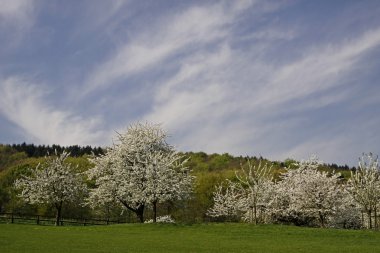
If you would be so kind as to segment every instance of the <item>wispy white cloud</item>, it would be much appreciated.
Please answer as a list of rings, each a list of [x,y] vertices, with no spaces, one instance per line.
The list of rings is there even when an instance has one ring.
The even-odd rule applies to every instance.
[[[313,136],[310,136],[306,139],[299,142],[295,142],[293,146],[274,155],[279,159],[294,158],[299,160],[308,157],[313,154],[317,154],[323,161],[328,163],[347,164],[353,166],[357,166],[358,158],[362,152],[377,152],[376,150],[378,145],[377,141],[377,137],[371,129],[375,128],[380,124],[380,120],[375,117],[371,118],[366,117],[362,117],[362,115],[356,115],[356,117],[349,120],[344,120],[340,123],[335,122],[324,128],[330,130]]]
[[[14,48],[21,43],[22,40],[28,33],[33,26],[35,22],[36,2],[35,0],[0,0],[0,33],[6,34],[7,40],[0,39],[3,42],[2,49],[8,50]]]
[[[321,46],[306,53],[305,56],[298,60],[273,71],[273,75],[268,83],[261,90],[257,95],[257,100],[250,105],[261,104],[268,106],[272,104],[279,104],[297,98],[304,97],[316,92],[323,91],[335,86],[345,84],[340,82],[351,69],[357,60],[364,54],[375,47],[380,45],[380,30],[372,30],[357,38],[347,42],[343,41],[334,45]]]
[[[24,79],[17,77],[10,77],[0,81],[0,92],[1,96],[0,103],[0,111],[6,118],[25,131],[25,135],[29,141],[46,144],[51,144],[58,143],[64,145],[68,145],[79,144],[83,145],[88,144],[95,144],[104,143],[104,133],[100,130],[96,130],[102,123],[100,119],[94,117],[84,118],[65,110],[57,109],[47,103],[46,98],[49,93],[40,86],[29,82]]]
[[[315,154],[323,159],[323,162],[330,163],[335,163],[342,164],[347,163],[354,164],[356,157],[360,154],[354,153],[356,152],[355,148],[349,148],[354,146],[355,142],[345,136],[340,135],[333,138],[325,138],[321,139],[321,136],[315,137],[311,137],[303,142],[296,145],[292,148],[283,153],[279,157],[279,159],[283,159],[290,158],[298,160],[304,159],[311,156],[311,155]],[[347,154],[353,159],[347,160]]]
[[[287,40],[291,40],[295,38],[297,34],[296,30],[281,30],[277,28],[271,27],[258,31],[241,37],[240,39],[243,40],[257,40],[270,41]]]
[[[102,1],[89,0],[89,1],[81,1],[78,5],[83,4],[81,11],[81,17],[77,20],[78,26],[74,28],[72,33],[70,37],[71,40],[79,39],[91,35],[90,37],[92,38],[96,35],[112,36],[112,33],[118,28],[118,24],[123,22],[130,14],[128,6],[131,4],[132,0],[124,0]],[[102,38],[102,36],[95,36],[97,39]],[[78,9],[77,4],[72,8]]]
[[[209,6],[198,6],[192,7],[172,16],[160,19],[158,23],[138,34],[124,45],[117,49],[115,53],[106,61],[98,66],[90,75],[86,83],[86,89],[91,91],[100,87],[110,85],[116,81],[134,74],[148,71],[151,67],[156,66],[166,59],[180,52],[187,51],[194,47],[201,47],[217,41],[223,38],[227,35],[227,30],[225,26],[229,24],[243,8],[247,8],[251,3],[251,1],[236,1],[236,5],[231,6],[224,3],[220,3]]]
[[[272,65],[258,59],[252,59],[253,54],[245,54],[231,48],[228,43],[214,49],[181,59],[179,71],[169,79],[162,82],[155,97],[156,101],[152,111],[144,117],[154,121],[164,122],[167,127],[181,136],[176,140],[179,146],[189,149],[210,151],[249,152],[260,152],[275,157],[282,157],[290,155],[285,149],[291,149],[295,156],[305,155],[302,148],[321,152],[329,161],[331,157],[327,152],[322,152],[324,146],[330,146],[325,151],[339,146],[343,137],[326,136],[323,132],[316,132],[317,136],[306,135],[300,139],[294,139],[286,146],[273,144],[277,141],[281,143],[281,136],[289,135],[289,131],[296,131],[302,127],[302,118],[298,119],[294,116],[288,119],[278,118],[283,113],[296,115],[350,99],[353,95],[353,90],[347,87],[338,93],[334,94],[339,87],[344,87],[358,60],[380,45],[380,30],[371,30],[354,39],[342,41],[327,45],[323,45],[307,50],[303,56],[292,62],[280,66]],[[348,136],[341,147],[351,141]],[[310,148],[311,143],[320,148]],[[281,146],[273,149],[272,145]]]
[[[30,15],[33,10],[33,5],[34,1],[32,0],[1,0],[0,3],[1,8],[0,9],[0,18],[6,21],[11,22],[19,22],[25,25],[29,23],[30,19],[29,20]],[[19,26],[19,23],[14,24]]]
[[[13,55],[5,48],[0,48],[0,53],[5,52],[8,58],[2,56],[0,75],[4,77],[0,84],[0,111],[4,118],[23,129],[35,142],[69,144],[76,143],[104,144],[110,141],[108,129],[120,129],[135,120],[148,120],[160,123],[173,135],[173,143],[181,149],[211,152],[229,152],[235,154],[259,154],[276,160],[288,157],[305,158],[311,153],[317,153],[324,161],[342,161],[359,149],[376,147],[374,134],[378,121],[374,120],[364,126],[349,124],[353,119],[363,121],[371,116],[364,112],[370,107],[378,108],[379,102],[376,84],[378,60],[374,57],[380,46],[378,10],[368,10],[366,3],[348,4],[342,12],[334,4],[318,3],[332,8],[326,15],[328,22],[318,16],[318,10],[311,10],[310,5],[293,1],[203,1],[172,3],[168,7],[166,1],[147,4],[128,0],[119,0],[108,3],[100,1],[84,1],[78,4],[36,1],[0,0],[4,8],[0,8],[0,31],[5,33],[0,40],[21,50]],[[22,78],[26,73],[38,76],[53,92],[43,92],[41,86]],[[13,42],[22,29],[34,31],[19,44]],[[41,34],[48,34],[50,42],[41,47]],[[65,11],[54,17],[48,11],[60,11],[63,6]],[[357,6],[362,6],[360,14],[356,14]],[[355,113],[365,114],[357,119]],[[333,150],[345,150],[342,154]],[[364,133],[366,140],[359,138]],[[82,116],[91,114],[103,116]],[[377,109],[371,109],[376,115]],[[45,15],[37,16],[41,12]]]

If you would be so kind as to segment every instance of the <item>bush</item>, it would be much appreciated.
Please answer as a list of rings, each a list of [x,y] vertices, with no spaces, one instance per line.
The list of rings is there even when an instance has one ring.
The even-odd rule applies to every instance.
[[[164,215],[166,216],[161,216],[157,217],[157,223],[175,223],[175,220],[169,215]],[[153,223],[153,219],[151,219],[144,222],[145,223]]]

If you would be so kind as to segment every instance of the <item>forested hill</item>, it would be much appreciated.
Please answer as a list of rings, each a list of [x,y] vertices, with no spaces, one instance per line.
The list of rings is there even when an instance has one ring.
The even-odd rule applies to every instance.
[[[83,146],[76,145],[68,146],[62,146],[54,144],[52,145],[38,145],[22,143],[23,144],[0,144],[0,171],[2,166],[1,165],[6,163],[9,160],[21,160],[26,157],[31,158],[37,158],[44,157],[50,154],[61,153],[65,151],[69,152],[71,157],[81,157],[87,155],[99,155],[104,154],[105,149],[101,147]],[[253,157],[245,156],[233,156],[227,153],[221,154],[208,154],[204,152],[187,152],[183,154],[189,158],[188,166],[193,170],[198,171],[213,171],[239,168],[241,164],[243,164],[248,159],[255,161],[261,160],[272,163],[275,168],[287,168],[292,166],[296,161],[292,159],[287,159],[284,161],[270,161],[260,156],[261,157],[251,156]],[[320,167],[323,169],[339,171],[345,171],[353,169],[346,165],[329,164],[325,164]]]
[[[213,171],[229,169],[235,169],[240,167],[240,164],[243,164],[249,159],[257,162],[261,160],[265,162],[271,163],[275,169],[285,168],[289,168],[294,166],[297,161],[289,158],[283,161],[271,161],[267,159],[262,157],[252,156],[233,156],[227,153],[221,154],[207,154],[203,152],[188,152],[184,154],[190,158],[189,161],[188,166],[190,166],[192,170],[199,171]],[[326,164],[322,164],[319,169],[326,170],[343,171],[347,171],[355,167],[350,168],[348,165]]]
[[[192,199],[186,204],[186,208],[180,205],[175,207],[168,206],[167,208],[173,208],[172,213],[183,220],[187,220],[193,222],[207,220],[205,213],[213,204],[213,194],[216,185],[226,181],[228,179],[233,180],[235,173],[240,167],[245,165],[248,158],[255,165],[261,162],[271,164],[274,177],[279,180],[281,174],[286,171],[286,168],[293,167],[296,161],[289,159],[282,161],[270,161],[262,157],[253,157],[234,156],[227,154],[207,154],[203,152],[187,152],[183,155],[189,159],[186,166],[190,168],[195,177],[194,184],[194,190]],[[45,214],[53,214],[49,208],[45,210],[40,209],[36,206],[25,205],[17,198],[13,186],[15,180],[27,174],[39,164],[45,161],[44,157],[47,153],[54,154],[56,149],[59,154],[64,150],[71,152],[72,157],[68,158],[68,162],[72,163],[77,170],[84,172],[93,166],[87,159],[91,153],[100,154],[104,152],[103,148],[81,147],[77,146],[63,147],[58,145],[46,146],[40,146],[26,143],[15,145],[0,145],[0,211],[37,212]],[[333,171],[340,172],[342,176],[347,179],[350,175],[350,171],[348,166],[329,165],[323,164],[319,169],[327,171]],[[89,208],[76,207],[72,207],[69,214],[67,209],[65,214],[69,216],[80,215],[92,215]],[[115,209],[115,217],[119,217],[121,210]]]
[[[93,154],[97,156],[105,153],[105,149],[101,147],[83,146],[76,145],[68,146],[62,146],[54,144],[52,145],[42,145],[26,144],[25,142],[21,144],[0,144],[0,167],[5,161],[10,159],[13,160],[21,159],[24,157],[31,157],[35,158],[44,157],[50,154],[61,153],[65,151],[69,152],[71,157],[80,157]],[[256,161],[263,160],[271,163],[277,168],[284,168],[291,167],[295,160],[287,159],[284,161],[276,161],[272,162],[260,156],[261,157],[251,156],[253,157],[233,156],[227,153],[221,154],[209,154],[202,152],[187,152],[183,154],[190,158],[188,165],[192,170],[199,171],[212,171],[230,169],[235,169],[237,168],[248,159]],[[327,169],[339,171],[344,170],[348,170],[351,168],[347,165],[325,164],[321,167]]]

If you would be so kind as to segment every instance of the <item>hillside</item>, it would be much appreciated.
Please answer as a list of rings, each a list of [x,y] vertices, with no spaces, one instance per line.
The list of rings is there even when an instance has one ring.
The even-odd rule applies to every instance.
[[[188,152],[183,155],[189,158],[187,165],[191,170],[195,177],[193,197],[188,201],[162,204],[159,209],[162,215],[169,213],[178,219],[187,222],[202,222],[210,219],[205,216],[206,210],[212,206],[212,195],[216,185],[221,183],[228,179],[233,179],[236,171],[250,159],[254,164],[258,164],[260,160],[265,163],[273,164],[272,170],[275,179],[279,179],[280,173],[284,172],[287,167],[292,167],[295,161],[290,159],[283,161],[270,161],[261,157],[244,157],[240,156],[236,157],[229,154],[207,154],[203,152]],[[38,213],[44,215],[53,215],[52,207],[27,205],[22,202],[16,197],[16,193],[12,187],[15,180],[23,175],[28,174],[29,169],[34,168],[40,163],[44,161],[44,156],[47,152],[54,153],[52,148],[60,152],[66,148],[56,145],[50,146],[39,146],[22,144],[20,145],[0,145],[0,212],[15,212]],[[65,211],[66,216],[81,217],[89,217],[110,216],[120,218],[121,208],[117,207],[111,207],[107,210],[101,210],[93,211],[88,208],[73,204],[72,206],[68,206]],[[70,151],[76,150],[68,162],[75,164],[79,171],[86,171],[92,166],[88,160],[89,154],[94,153],[100,154],[104,151],[100,148],[73,146],[65,149]],[[350,174],[348,166],[324,165],[320,167],[321,170],[341,172],[343,177],[348,178]],[[126,210],[121,217],[127,221],[135,221],[133,216]],[[147,209],[147,218],[152,214]],[[90,187],[92,182],[88,182]]]

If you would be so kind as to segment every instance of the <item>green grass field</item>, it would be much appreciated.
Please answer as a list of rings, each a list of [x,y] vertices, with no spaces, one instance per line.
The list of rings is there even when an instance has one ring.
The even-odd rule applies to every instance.
[[[0,224],[0,253],[17,252],[39,253],[78,252],[177,252],[229,252],[316,252],[320,253],[335,252],[358,252],[362,253],[369,252],[380,252],[380,232],[325,229],[302,228],[290,226],[266,225],[255,226],[246,224],[210,224],[188,225],[152,224],[129,224],[106,226],[72,227],[60,227],[12,224]]]

